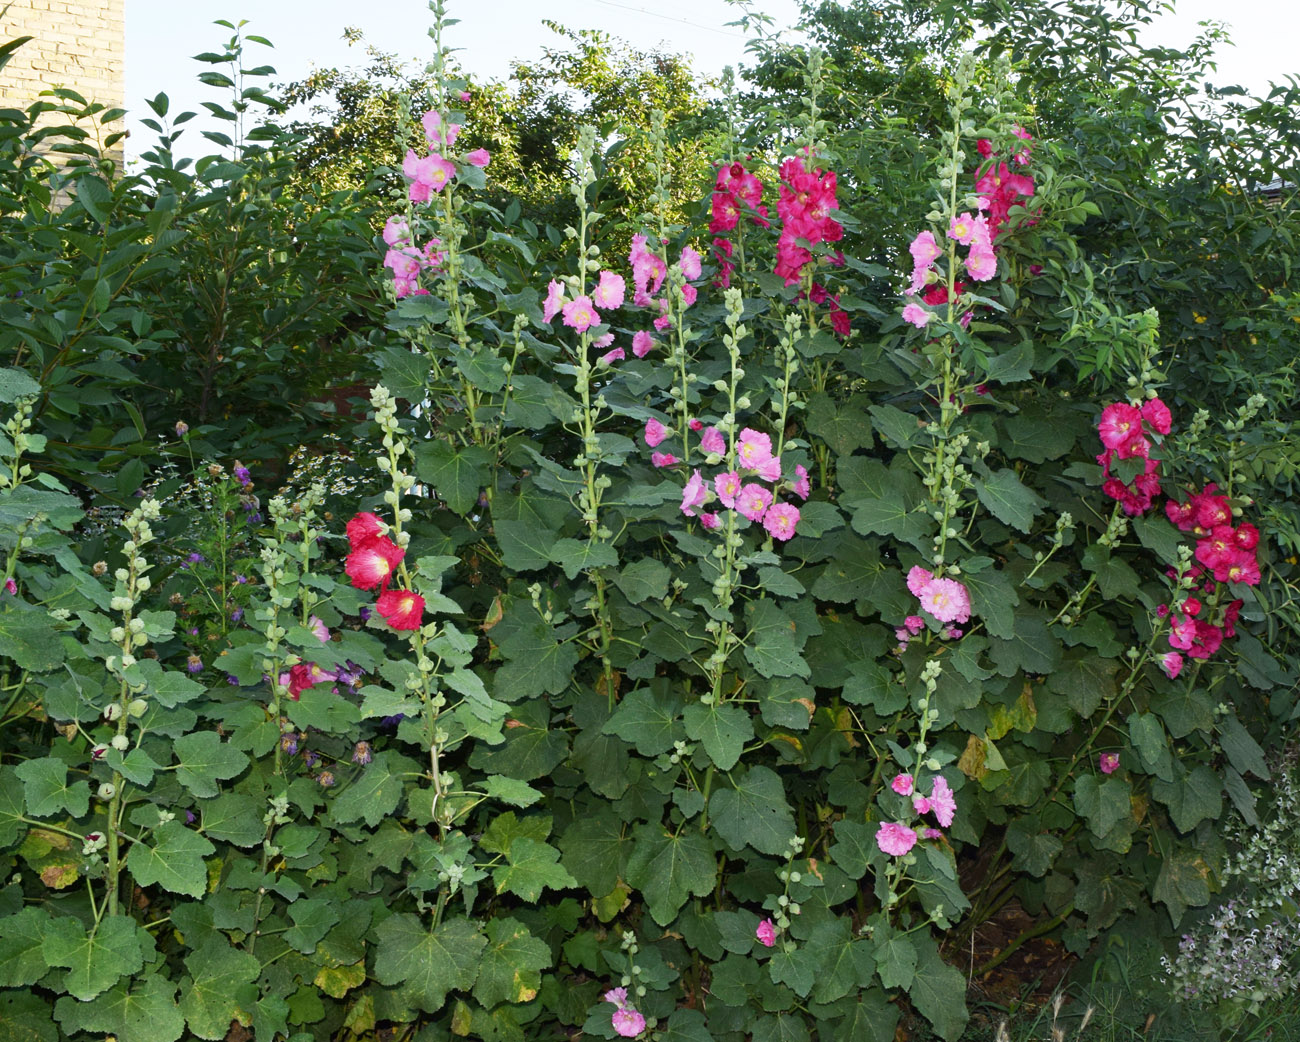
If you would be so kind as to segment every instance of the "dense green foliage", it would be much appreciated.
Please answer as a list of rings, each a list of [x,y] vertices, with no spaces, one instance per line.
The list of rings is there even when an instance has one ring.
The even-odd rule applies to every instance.
[[[764,48],[748,92],[705,109],[681,67],[576,33],[513,93],[472,86],[438,56],[414,84],[381,56],[387,86],[331,72],[299,93],[333,92],[342,109],[331,130],[243,126],[252,107],[280,104],[247,80],[242,35],[203,59],[233,133],[211,138],[226,154],[180,162],[165,97],[152,102],[161,143],[124,177],[75,131],[33,131],[34,112],[0,111],[0,541],[0,877],[0,1015],[24,1039],[223,1040],[237,1021],[259,1040],[653,1038],[671,1042],[889,1039],[904,1015],[958,1040],[973,932],[1013,902],[1103,974],[1114,930],[1170,942],[1221,889],[1229,819],[1254,825],[1297,706],[1293,407],[1295,207],[1259,189],[1295,164],[1289,95],[1188,113],[1209,52],[1145,52],[1092,5],[859,3],[808,8],[813,53]],[[1098,414],[1129,399],[1170,405],[1173,432],[1145,421],[1164,494],[1130,515],[1103,489]],[[1163,510],[1214,482],[1238,531],[1259,526],[1259,583],[1191,578],[1192,555],[1210,534],[1174,527]],[[1033,177],[1000,226],[985,278],[949,233],[973,207],[977,178]],[[402,148],[453,122],[466,125],[428,202],[407,202]],[[1162,667],[1182,611],[1236,629],[1208,656]],[[764,189],[720,232],[713,175],[739,157]],[[928,311],[903,321],[901,291],[923,230],[935,235]],[[765,502],[764,524],[719,506],[729,471]],[[584,129],[570,128],[559,84],[585,90]],[[71,144],[62,170],[33,154],[38,137]],[[112,115],[63,96],[69,117],[106,123]],[[722,288],[714,235],[729,241],[730,288]],[[1132,483],[1143,464],[1121,452],[1111,475]],[[1222,1003],[1226,1023],[1250,1010],[1250,998]],[[936,597],[961,584],[970,612]]]

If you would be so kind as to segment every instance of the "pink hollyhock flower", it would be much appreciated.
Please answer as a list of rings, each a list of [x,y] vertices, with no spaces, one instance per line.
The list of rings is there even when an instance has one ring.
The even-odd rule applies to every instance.
[[[350,548],[355,550],[359,545],[386,534],[387,526],[378,516],[370,512],[359,512],[346,524],[346,533],[350,544]]]
[[[354,548],[345,561],[345,571],[355,588],[367,591],[379,586],[386,590],[396,567],[404,557],[404,551],[385,536],[372,539]]]
[[[1225,638],[1232,638],[1236,636],[1235,624],[1239,617],[1241,609],[1244,605],[1243,599],[1236,599],[1229,604],[1225,610],[1223,621],[1223,629]]]
[[[653,349],[655,342],[649,331],[637,331],[633,336],[632,345],[633,354],[639,358],[643,358]]]
[[[1168,639],[1171,646],[1180,650],[1189,650],[1194,643],[1196,634],[1196,621],[1186,616],[1171,618],[1171,627]]]
[[[1099,755],[1098,762],[1099,770],[1104,774],[1108,775],[1115,772],[1120,765],[1120,759],[1118,754],[1109,752],[1104,752]]]
[[[894,856],[901,856],[907,854],[915,844],[917,839],[915,830],[900,823],[886,822],[882,823],[875,836],[878,847],[884,853]]]
[[[469,91],[460,91],[459,96],[460,100],[464,103],[469,103],[471,100],[471,95]]]
[[[697,288],[689,284],[685,284],[679,289],[684,307],[690,307],[696,302],[698,295]]]
[[[956,804],[954,795],[947,781],[941,774],[934,778],[930,801],[932,810],[939,825],[944,828],[950,827],[954,818],[956,810]]]
[[[435,152],[421,159],[412,151],[408,150],[403,166],[403,173],[412,182],[409,188],[409,197],[413,202],[426,202],[431,198],[431,194],[441,192],[456,174],[455,164]]]
[[[701,451],[707,454],[722,455],[726,453],[727,448],[725,439],[719,430],[713,426],[706,427],[701,435],[700,444]]]
[[[314,636],[322,643],[327,643],[330,639],[330,632],[328,628],[319,617],[312,615],[309,618],[309,627]]]
[[[621,361],[625,359],[625,350],[620,346],[601,355],[599,359],[600,364],[611,365],[616,362]]]
[[[543,306],[543,317],[545,322],[550,323],[560,311],[564,301],[564,287],[562,282],[558,280],[551,280],[548,284],[547,296]]]
[[[617,1009],[612,1016],[611,1022],[617,1034],[622,1037],[632,1038],[641,1034],[645,1029],[646,1024],[644,1016],[632,1006]]]
[[[684,488],[681,506],[681,512],[688,516],[695,517],[697,508],[704,505],[708,498],[708,490],[699,470],[696,468]]]
[[[688,428],[693,432],[698,432],[703,430],[705,426],[704,422],[698,418],[692,418],[688,420]]]
[[[621,1008],[627,1004],[627,991],[625,987],[617,987],[606,992],[603,997],[605,1001],[614,1004],[618,1007]]]
[[[1181,671],[1184,661],[1183,656],[1177,652],[1168,652],[1161,657],[1161,667],[1170,679],[1176,679]]]
[[[969,594],[964,585],[955,580],[943,578],[931,581],[920,596],[921,607],[940,622],[955,622],[964,623],[969,620],[970,612]]]
[[[905,651],[907,643],[911,640],[913,635],[904,627],[896,627],[895,632],[896,639],[899,641],[898,648]]]
[[[737,446],[737,457],[741,465],[748,469],[756,469],[772,458],[771,445],[771,439],[767,434],[745,427],[740,433]]]
[[[1257,547],[1259,540],[1259,530],[1252,524],[1247,522],[1240,525],[1233,534],[1233,541],[1238,548],[1244,550],[1252,550]]]
[[[772,502],[772,493],[762,486],[751,483],[743,486],[736,498],[736,509],[744,516],[753,522],[761,521]]]
[[[280,675],[280,684],[288,688],[289,697],[294,700],[300,700],[301,692],[312,688],[318,684],[337,679],[337,675],[323,670],[313,662],[295,664],[288,673]]]
[[[701,524],[703,528],[710,530],[716,529],[720,527],[720,520],[717,513],[701,512],[699,518]]]
[[[600,274],[598,284],[592,295],[594,303],[599,308],[617,309],[623,305],[625,297],[625,282],[622,276],[604,269]]]
[[[941,830],[930,827],[926,827],[923,831],[924,838],[927,839],[933,840],[942,838],[943,834]]]
[[[663,332],[672,326],[672,319],[667,315],[663,315],[653,320],[652,324],[657,332]]]
[[[909,774],[899,774],[892,779],[891,786],[892,790],[899,795],[904,796],[908,796],[913,792],[914,784],[913,776]]]
[[[649,447],[656,447],[664,440],[668,433],[666,428],[660,421],[653,417],[646,420],[644,435],[645,444]]]
[[[927,267],[944,254],[944,249],[936,240],[933,233],[929,230],[924,230],[918,234],[908,248],[913,260],[915,267]]]
[[[776,540],[785,541],[793,536],[800,517],[799,510],[791,504],[779,503],[769,507],[763,517],[763,525],[766,531]]]
[[[689,246],[684,246],[681,252],[680,264],[683,275],[688,279],[697,279],[701,277],[702,269],[701,263],[702,259],[701,255]]]
[[[580,333],[601,323],[601,317],[594,307],[589,296],[583,295],[565,304],[562,309],[563,318],[562,323],[573,328]]]
[[[11,595],[16,595],[17,591],[17,585],[15,579],[11,577],[5,579],[4,588],[7,593]]]
[[[970,245],[972,241],[979,233],[979,225],[976,218],[967,212],[955,216],[951,219],[947,235],[962,245]],[[987,235],[987,230],[985,226],[983,234]]]
[[[737,471],[717,474],[714,479],[714,489],[722,504],[729,508],[735,508],[735,501],[741,490],[741,480]]]
[[[1146,401],[1141,407],[1141,414],[1143,418],[1155,432],[1161,435],[1166,435],[1170,433],[1172,426],[1172,418],[1170,410],[1160,399],[1156,398]]]
[[[1202,492],[1191,497],[1194,513],[1196,526],[1209,531],[1220,525],[1229,525],[1231,521],[1231,506],[1226,496],[1217,493],[1217,485],[1212,483],[1205,486]]]
[[[942,635],[944,639],[953,640],[960,639],[964,632],[959,628],[949,626],[944,630]]]
[[[389,247],[409,243],[410,234],[409,227],[405,218],[395,214],[387,219],[383,232],[383,240]]]
[[[1224,633],[1220,627],[1206,622],[1194,621],[1195,633],[1193,641],[1190,647],[1186,649],[1189,657],[1199,659],[1208,659],[1218,650],[1222,643]]]
[[[465,156],[466,162],[476,167],[485,168],[489,165],[490,159],[490,154],[488,150],[484,148],[479,148],[469,153]]]
[[[425,601],[422,596],[411,591],[405,590],[389,589],[382,593],[376,603],[376,610],[394,630],[415,630],[420,628]]]
[[[932,808],[931,800],[919,793],[912,794],[912,803],[914,811],[919,815],[927,814]]]
[[[914,301],[908,303],[903,309],[901,318],[918,328],[924,328],[933,317],[931,313]]]
[[[652,454],[651,459],[652,464],[657,468],[662,468],[674,465],[677,461],[676,457],[671,453],[661,453],[657,452]]]
[[[614,335],[611,331],[592,340],[591,346],[599,351],[610,346],[614,340]]]
[[[907,589],[915,596],[920,597],[925,589],[934,579],[934,574],[919,566],[914,566],[909,570],[906,580]]]
[[[1104,407],[1098,425],[1098,435],[1104,446],[1109,449],[1119,449],[1136,436],[1140,437],[1142,432],[1142,416],[1139,410],[1124,402],[1117,402]]]
[[[1258,585],[1261,580],[1261,575],[1257,561],[1251,551],[1237,551],[1237,557],[1228,564],[1223,581],[1231,583],[1249,585]]]
[[[912,615],[905,618],[904,625],[909,632],[914,635],[920,633],[925,626],[925,621],[919,616]]]
[[[997,271],[997,263],[995,253],[989,248],[973,248],[968,255],[964,263],[968,274],[977,281],[986,281],[994,277]]]
[[[766,918],[759,923],[756,929],[756,937],[758,941],[768,948],[774,947],[776,937],[776,932],[774,923],[770,918]]]
[[[795,468],[796,479],[793,483],[791,487],[792,492],[802,500],[806,501],[811,492],[811,484],[808,472],[801,464],[797,464]]]
[[[756,469],[757,474],[762,480],[775,483],[780,480],[782,472],[781,462],[779,457],[774,456],[759,465]]]
[[[1182,606],[1182,611],[1185,615],[1194,617],[1198,615],[1201,609],[1202,605],[1199,599],[1193,596],[1189,596],[1184,602]]]

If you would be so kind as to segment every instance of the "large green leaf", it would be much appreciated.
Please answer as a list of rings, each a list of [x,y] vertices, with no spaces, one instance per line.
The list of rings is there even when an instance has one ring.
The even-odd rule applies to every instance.
[[[944,963],[932,941],[922,951],[908,992],[912,1002],[918,1011],[928,1019],[940,1037],[950,1042],[957,1042],[970,1018],[965,1004],[966,978],[956,967]]]
[[[28,904],[15,914],[0,919],[0,988],[26,987],[39,981],[48,971],[49,966],[43,954],[43,941],[51,922],[48,909]]]
[[[180,1008],[192,1033],[205,1040],[220,1040],[226,1038],[233,1020],[250,1020],[257,993],[253,985],[262,967],[254,955],[233,948],[223,935],[217,934],[187,956],[184,961],[190,976],[182,981]]]
[[[541,970],[549,967],[552,961],[549,947],[529,932],[528,928],[514,919],[506,917],[491,920],[486,927],[487,943],[482,954],[477,978],[473,992],[475,998],[485,1007],[489,1008],[501,1002],[518,1003],[529,1002],[537,995],[541,981]]]
[[[398,913],[385,920],[375,930],[379,943],[375,953],[374,976],[383,985],[405,984],[404,993],[425,1012],[436,1013],[444,1006],[448,992],[455,990],[466,991],[473,987],[479,970],[480,957],[488,939],[466,918],[447,919],[431,932],[416,914]]]
[[[492,873],[498,894],[512,892],[530,903],[535,903],[545,888],[561,889],[578,886],[577,882],[559,862],[560,851],[548,844],[528,837],[519,837],[511,843],[507,856],[507,864],[496,868]]]
[[[159,826],[150,837],[153,842],[142,840],[132,845],[127,857],[127,866],[138,885],[145,886],[155,883],[172,892],[196,898],[202,898],[206,888],[207,874],[204,858],[214,853],[216,848],[209,840],[178,821],[170,821]]]
[[[715,885],[717,868],[714,858],[714,848],[707,838],[694,829],[685,829],[675,835],[654,824],[643,824],[636,829],[634,846],[628,866],[628,882],[643,894],[652,917],[661,927],[670,924],[690,896],[704,896],[710,893]]]
[[[477,445],[458,446],[439,440],[416,443],[412,450],[415,457],[416,474],[423,482],[428,482],[454,513],[465,515],[477,504],[480,488],[489,483],[493,454],[487,449]]]
[[[681,718],[683,707],[682,699],[665,683],[635,689],[621,701],[602,729],[604,733],[614,735],[634,746],[640,755],[650,757],[666,752],[685,734]]]
[[[711,760],[720,770],[729,771],[739,760],[746,742],[754,737],[753,722],[748,713],[738,706],[695,703],[686,707],[683,713],[683,720],[687,736],[700,742]]]
[[[377,826],[397,809],[411,777],[420,772],[420,766],[413,760],[390,750],[385,750],[375,754],[360,776],[338,794],[331,807],[330,814],[334,821],[344,823],[361,819],[372,828]]]
[[[116,1037],[122,1042],[145,1040],[149,1042],[175,1042],[185,1031],[184,1017],[176,1002],[177,983],[160,974],[152,973],[139,978],[131,988],[125,980],[90,1002],[83,1002],[67,997],[61,998],[56,1005],[56,1015],[65,1032],[72,1034],[82,1031],[100,1033]]]
[[[1200,764],[1171,783],[1158,779],[1152,785],[1151,794],[1167,806],[1174,825],[1181,832],[1190,832],[1202,820],[1217,820],[1222,810],[1222,783],[1211,767]]]
[[[1023,532],[1030,532],[1034,519],[1046,504],[1045,500],[1023,483],[1013,470],[1004,468],[983,479],[974,478],[973,483],[980,502],[997,519]]]
[[[68,971],[64,985],[69,994],[82,1001],[88,1001],[111,987],[122,977],[137,973],[143,965],[143,954],[140,936],[143,932],[133,918],[126,916],[107,916],[89,933],[79,920],[66,916],[53,919],[45,930],[42,946],[43,961],[52,967],[66,967]]]
[[[795,834],[794,820],[779,776],[769,768],[757,764],[732,782],[735,788],[716,788],[709,801],[710,818],[715,829],[733,850],[741,850],[747,845],[762,853],[775,856],[788,853],[789,843]]]
[[[196,731],[176,739],[173,748],[178,761],[177,778],[195,797],[215,797],[219,791],[217,781],[237,777],[251,762],[246,755],[221,740],[215,731]]]
[[[45,817],[64,812],[79,818],[86,814],[89,806],[89,784],[83,780],[67,784],[67,763],[53,757],[25,760],[14,769],[15,774],[22,782],[28,814],[38,817]]]

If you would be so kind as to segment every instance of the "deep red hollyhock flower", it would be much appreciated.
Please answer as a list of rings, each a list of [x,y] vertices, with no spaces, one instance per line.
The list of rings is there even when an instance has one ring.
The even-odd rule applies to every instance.
[[[387,590],[393,572],[404,556],[404,551],[386,537],[380,536],[358,546],[350,553],[345,564],[345,571],[351,580],[353,586],[362,590],[371,590],[379,586]]]
[[[360,545],[368,541],[385,535],[387,530],[381,519],[373,513],[367,512],[359,512],[347,523],[346,530],[351,549],[355,550]]]
[[[385,590],[377,600],[376,609],[394,630],[415,630],[421,626],[424,598],[410,590]]]

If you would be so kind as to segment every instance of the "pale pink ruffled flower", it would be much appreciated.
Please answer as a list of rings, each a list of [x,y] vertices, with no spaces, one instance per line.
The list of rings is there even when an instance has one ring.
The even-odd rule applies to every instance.
[[[625,297],[625,282],[621,275],[605,270],[600,273],[598,284],[593,292],[592,297],[596,306],[601,308],[616,309],[623,305]]]
[[[797,464],[795,468],[796,479],[792,486],[792,492],[802,500],[807,500],[811,492],[811,484],[808,472],[801,464]]]
[[[904,625],[911,634],[919,634],[925,627],[925,620],[919,616],[912,615],[905,618]]]
[[[920,596],[921,607],[940,622],[968,622],[970,615],[970,602],[968,592],[963,584],[953,579],[932,579]]]
[[[681,252],[680,264],[683,275],[688,279],[699,279],[702,273],[701,255],[689,246],[684,246]]]
[[[899,774],[892,779],[891,786],[892,790],[899,795],[903,796],[907,796],[912,793],[914,786],[914,780],[912,775],[908,774]]]
[[[770,918],[766,918],[759,923],[756,929],[756,939],[766,947],[770,948],[774,946],[776,938],[776,934],[775,925]]]
[[[767,434],[748,428],[743,428],[739,436],[737,450],[737,457],[741,465],[748,469],[756,469],[772,458],[771,445],[771,439]]]
[[[912,566],[906,578],[907,589],[915,596],[920,597],[924,589],[934,578],[933,573],[919,566]]]
[[[901,856],[907,854],[916,843],[916,832],[908,826],[898,823],[886,822],[881,825],[876,834],[876,842],[881,851],[892,856]]]
[[[383,232],[383,240],[389,247],[409,243],[410,233],[408,223],[402,216],[394,215],[387,219]]]
[[[763,525],[766,531],[776,540],[785,541],[793,536],[800,517],[799,510],[791,504],[783,503],[777,503],[768,508],[763,516]]]
[[[330,638],[330,631],[320,618],[312,614],[309,618],[309,626],[313,634],[317,639],[323,643],[329,642]]]
[[[710,426],[705,428],[701,436],[700,443],[701,450],[707,454],[722,455],[726,453],[726,443],[724,437],[716,427]]]
[[[919,816],[929,812],[932,808],[931,799],[915,792],[912,796],[913,809]]]
[[[741,481],[738,473],[733,471],[716,475],[714,479],[714,488],[722,504],[729,508],[734,508],[736,498],[741,490]]]
[[[976,248],[971,250],[965,262],[965,266],[971,277],[977,281],[986,281],[990,279],[996,274],[997,268],[996,256],[991,249],[984,249]]]
[[[581,333],[588,329],[601,324],[601,317],[595,309],[590,297],[583,295],[565,304],[562,309],[563,319],[563,324],[572,328]]]
[[[645,1029],[646,1024],[644,1016],[630,1005],[617,1011],[612,1015],[611,1022],[617,1034],[622,1037],[633,1038],[641,1034]]]
[[[931,808],[939,825],[944,828],[950,827],[956,812],[956,804],[954,795],[947,781],[941,774],[934,778],[930,800]]]
[[[751,483],[743,486],[736,498],[736,509],[744,516],[752,521],[761,521],[772,502],[772,493],[762,486]]]
[[[782,472],[781,462],[779,457],[773,456],[759,465],[756,469],[758,476],[765,481],[772,482],[776,482],[780,480]]]
[[[543,317],[545,322],[550,323],[560,311],[564,301],[564,284],[558,280],[551,280],[548,284],[547,296],[543,306]]]
[[[915,302],[910,302],[903,308],[902,315],[903,320],[913,325],[919,329],[925,327],[932,318],[932,314]]]

